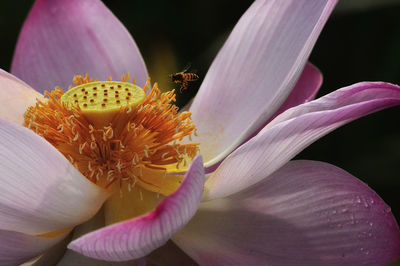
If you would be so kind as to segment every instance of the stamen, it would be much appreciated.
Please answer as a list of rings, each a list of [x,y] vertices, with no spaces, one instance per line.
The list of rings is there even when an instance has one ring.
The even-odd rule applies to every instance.
[[[143,195],[142,190],[139,189],[140,199],[142,202],[143,200]]]
[[[171,103],[175,101],[174,91],[160,93],[156,82],[150,91],[150,78],[142,89],[132,83],[128,83],[129,75],[123,76],[123,82],[111,81],[95,81],[87,75],[85,77],[75,76],[74,81],[78,86],[72,88],[65,93],[58,87],[51,92],[45,92],[48,101],[37,101],[36,105],[29,107],[25,115],[25,125],[38,134],[42,136],[58,149],[81,173],[94,183],[106,189],[122,191],[122,186],[126,186],[125,191],[130,191],[137,185],[144,189],[165,195],[174,192],[181,182],[182,176],[172,176],[166,171],[174,165],[178,168],[186,167],[188,163],[198,152],[198,143],[179,144],[178,140],[195,133],[195,128],[190,119],[190,112],[178,113],[178,108]],[[149,90],[146,97],[145,90]]]
[[[79,154],[82,154],[83,153],[83,149],[84,149],[87,143],[87,142],[82,143],[84,144],[79,144]]]

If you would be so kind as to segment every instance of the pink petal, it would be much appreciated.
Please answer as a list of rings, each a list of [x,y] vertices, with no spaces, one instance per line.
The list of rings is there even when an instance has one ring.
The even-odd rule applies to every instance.
[[[300,77],[295,86],[288,97],[282,105],[268,121],[260,128],[251,135],[245,142],[247,141],[259,133],[260,129],[261,130],[277,116],[286,110],[293,107],[315,99],[315,97],[322,83],[323,78],[321,73],[316,67],[309,63],[307,63]],[[205,169],[206,173],[211,173],[215,171],[219,166],[222,161],[213,165],[210,165]]]
[[[230,36],[214,61],[190,109],[193,114],[193,120],[198,128],[201,152],[205,157],[207,167],[221,160],[258,129],[275,113],[285,100],[295,85],[317,38],[337,1],[338,0],[292,0],[284,1],[276,0],[270,1],[256,0],[239,21]]]
[[[322,84],[323,79],[322,74],[317,68],[310,63],[307,63],[300,77],[295,86],[285,101],[281,106],[265,124],[255,132],[252,135],[249,139],[255,136],[263,128],[269,123],[277,116],[286,110],[293,107],[310,101],[315,99],[317,93]]]
[[[14,76],[0,69],[0,118],[22,125],[24,120],[24,114],[26,110],[29,106],[35,105],[36,101],[36,98],[40,98],[43,96],[34,90],[28,85]]]
[[[277,116],[283,112],[288,109],[315,99],[319,89],[321,87],[323,79],[322,74],[313,64],[307,63],[300,77],[295,86],[288,97],[285,101],[270,119],[270,121]]]
[[[24,25],[19,38],[12,65],[12,73],[24,80],[37,90],[41,92],[52,89],[57,85],[66,89],[71,84],[73,76],[77,74],[83,75],[87,73],[95,79],[106,80],[110,75],[114,79],[120,79],[123,74],[129,73],[134,75],[137,83],[142,86],[147,78],[147,72],[141,55],[132,37],[121,23],[100,0],[37,0],[34,5]]]
[[[56,237],[51,238],[47,238],[28,235],[16,232],[0,230],[0,265],[18,265],[40,254],[66,237],[69,232],[63,234]]]
[[[15,231],[32,235],[42,234],[52,231],[72,227],[85,221],[95,214],[109,195],[106,191],[90,182],[75,169],[71,163],[48,142],[28,129],[0,119],[0,230]]]
[[[72,250],[67,249],[63,257],[58,261],[57,266],[69,266],[74,265],[91,266],[130,266],[141,265],[145,266],[146,262],[144,258],[122,262],[112,262],[94,259],[85,256]],[[73,234],[73,239],[76,239],[89,232],[96,230],[105,226],[104,216],[104,212],[102,208],[92,219],[76,227]]]
[[[188,225],[174,236],[172,240],[201,265],[388,265],[400,256],[400,230],[389,208],[376,193],[363,183],[343,170],[327,163],[311,161],[292,161],[254,186],[242,192],[227,198],[202,203],[198,212]]]
[[[335,129],[353,120],[371,113],[396,105],[400,104],[400,87],[391,84],[379,82],[364,82],[343,88],[318,99],[287,110],[272,121],[256,136],[237,149],[224,160],[220,166],[206,182],[207,193],[206,198],[211,199],[230,195],[258,182],[264,177],[274,172],[310,144]]]
[[[118,223],[88,234],[70,243],[69,248],[93,258],[111,261],[119,261],[130,260],[142,257],[148,254],[155,249],[165,244],[170,237],[186,225],[187,222],[192,218],[196,211],[200,202],[203,191],[204,179],[204,175],[203,162],[201,156],[197,156],[193,161],[187,173],[184,181],[177,191],[164,199],[164,200],[155,210],[148,214],[125,222]]]

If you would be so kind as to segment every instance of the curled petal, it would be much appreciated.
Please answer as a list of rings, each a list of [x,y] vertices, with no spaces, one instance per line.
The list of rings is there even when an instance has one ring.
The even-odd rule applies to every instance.
[[[322,74],[313,64],[307,63],[300,77],[295,86],[288,97],[285,101],[272,117],[268,120],[270,121],[277,116],[288,109],[307,102],[314,100],[320,87],[321,87],[323,79]]]
[[[12,64],[12,73],[25,81],[40,92],[52,89],[57,86],[67,89],[71,83],[73,76],[78,74],[82,75],[87,73],[95,79],[106,80],[110,76],[115,79],[120,79],[121,75],[128,73],[133,74],[139,86],[143,86],[147,78],[147,72],[141,55],[132,37],[121,23],[101,1],[97,0],[36,0],[20,34]]]
[[[173,241],[201,265],[388,265],[400,256],[400,230],[389,208],[376,193],[363,183],[343,170],[327,163],[312,161],[292,161],[258,183],[244,191],[226,198],[202,203],[197,213],[187,226],[173,237]]]
[[[24,121],[24,113],[28,107],[34,105],[36,102],[36,98],[40,98],[43,96],[28,85],[14,76],[0,69],[0,118],[22,125]]]
[[[92,266],[145,266],[146,264],[145,258],[123,262],[112,262],[94,259],[85,256],[72,250],[67,249],[63,257],[58,261],[57,266],[69,266],[73,265]],[[104,213],[102,209],[91,219],[85,223],[78,226],[74,229],[73,240],[87,233],[98,229],[104,226]]]
[[[200,150],[205,157],[206,167],[216,163],[225,157],[263,125],[278,109],[288,96],[295,85],[306,63],[312,48],[321,30],[338,0],[290,0],[285,1],[275,0],[269,1],[257,0],[253,4],[241,18],[211,66],[190,109],[199,133]]]
[[[122,199],[119,193],[112,195],[105,203],[103,208],[105,213],[103,218],[105,221],[105,225],[108,225],[122,221],[132,219],[132,217],[136,217],[141,216],[148,213],[156,208],[164,198],[162,195],[158,195],[157,193],[145,190],[137,186],[134,186],[129,193],[127,189],[125,189]]]
[[[135,219],[130,220],[112,225],[85,235],[70,243],[69,248],[90,257],[98,259],[113,261],[121,261],[130,260],[142,257],[166,243],[170,237],[186,225],[196,212],[202,196],[204,184],[204,175],[203,162],[201,156],[197,156],[193,161],[182,184],[176,192],[165,198],[161,204],[153,211],[148,214]]]
[[[67,159],[45,140],[28,129],[0,119],[0,230],[15,231],[32,235],[42,234],[75,226],[87,220],[95,214],[109,195],[106,191],[87,180]]]
[[[259,131],[263,128],[277,116],[286,110],[295,106],[314,100],[317,93],[319,89],[322,84],[322,75],[320,71],[316,67],[309,63],[307,63],[300,77],[295,86],[286,100],[270,119],[260,128],[251,135],[246,141],[250,139],[259,133]],[[211,165],[210,165],[205,169],[206,173],[211,173],[215,171],[219,166],[221,162]]]
[[[55,237],[41,237],[28,235],[21,233],[9,231],[0,230],[0,266],[18,265],[42,253],[65,238],[68,235],[69,231],[59,235]]]
[[[287,110],[273,120],[257,135],[229,155],[206,182],[206,199],[222,197],[232,194],[260,181],[264,177],[272,173],[283,165],[313,142],[337,128],[355,119],[386,108],[400,104],[400,87],[391,84],[379,82],[362,82],[336,91],[318,99]]]

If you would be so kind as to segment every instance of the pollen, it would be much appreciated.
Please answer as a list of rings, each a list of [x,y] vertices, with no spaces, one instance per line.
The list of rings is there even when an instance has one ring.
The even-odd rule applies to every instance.
[[[75,86],[64,93],[58,86],[51,92],[45,91],[46,100],[37,100],[36,105],[28,108],[25,114],[25,126],[29,128],[47,140],[65,156],[85,177],[94,183],[106,189],[112,190],[129,191],[135,186],[139,186],[144,189],[166,195],[175,191],[181,183],[183,176],[170,174],[171,169],[180,169],[187,164],[198,152],[199,143],[179,143],[186,137],[190,138],[195,132],[195,127],[191,120],[191,112],[178,113],[178,108],[172,103],[176,100],[174,91],[161,93],[156,82],[150,90],[150,79],[142,88],[129,81],[129,75],[123,76],[122,81],[96,81],[87,76],[74,76]]]

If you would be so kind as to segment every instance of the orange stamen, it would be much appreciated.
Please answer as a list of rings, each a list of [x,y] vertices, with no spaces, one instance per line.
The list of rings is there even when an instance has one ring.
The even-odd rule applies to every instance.
[[[100,124],[86,113],[91,104],[100,104],[98,99],[94,102],[90,102],[90,97],[84,98],[86,91],[77,96],[69,92],[69,102],[64,102],[64,92],[58,87],[50,92],[45,91],[48,101],[38,101],[35,106],[29,107],[25,114],[25,125],[43,137],[58,149],[83,175],[94,183],[108,189],[126,186],[130,189],[137,185],[154,192],[165,194],[171,193],[178,187],[182,176],[166,175],[166,165],[175,164],[177,168],[187,164],[186,160],[194,157],[198,150],[198,143],[180,144],[178,142],[196,131],[188,112],[178,113],[178,107],[174,106],[175,96],[174,91],[160,93],[156,82],[151,90],[141,103],[134,105],[121,105],[109,118],[107,124]],[[94,90],[95,81],[87,75],[85,77],[79,76],[74,76],[74,84],[79,85],[91,86],[91,95],[99,92],[104,83],[110,88],[112,84],[114,95],[130,96],[121,84],[129,80],[129,75],[123,76],[123,82],[115,82],[108,78],[110,83],[103,82]],[[145,91],[149,89],[150,80],[148,79],[143,89]],[[73,100],[79,97],[79,101]]]

